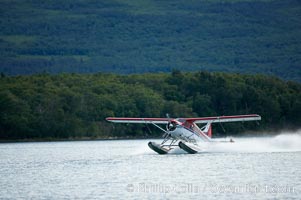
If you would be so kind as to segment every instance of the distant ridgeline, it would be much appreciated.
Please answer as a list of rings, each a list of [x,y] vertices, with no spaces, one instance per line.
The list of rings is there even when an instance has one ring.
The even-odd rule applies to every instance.
[[[37,139],[54,138],[81,138],[85,137],[104,138],[113,136],[122,137],[134,137],[157,136],[161,134],[150,127],[142,125],[114,125],[105,121],[107,116],[132,117],[165,117],[165,113],[169,113],[171,117],[188,117],[245,114],[256,113],[262,116],[261,124],[251,123],[224,123],[223,128],[218,124],[214,125],[215,136],[235,135],[249,130],[288,129],[301,128],[301,84],[296,82],[285,82],[277,78],[259,75],[246,75],[200,72],[193,73],[174,71],[170,74],[119,75],[99,73],[91,75],[69,74],[52,75],[44,74],[26,76],[0,77],[0,139],[24,139],[33,138]]]
[[[196,71],[201,70],[246,73],[262,73],[275,75],[284,79],[301,82],[301,4],[299,0],[205,0],[201,1],[171,0],[160,1],[150,0],[146,1],[130,0],[104,0],[100,1],[90,0],[85,1],[79,0],[24,0],[20,1],[12,0],[1,0],[0,5],[0,71],[7,75],[33,74],[47,72],[51,73],[70,72],[84,73],[105,72],[111,72],[125,74],[151,72],[170,72],[173,68],[185,71]]]

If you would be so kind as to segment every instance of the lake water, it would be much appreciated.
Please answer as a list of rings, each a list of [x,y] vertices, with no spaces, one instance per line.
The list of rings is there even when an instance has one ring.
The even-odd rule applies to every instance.
[[[204,151],[198,154],[187,154],[180,150],[175,150],[169,155],[159,155],[149,149],[147,145],[149,140],[88,141],[76,142],[47,142],[25,143],[12,143],[0,144],[0,199],[143,199],[181,199],[185,198],[214,199],[301,199],[301,135],[290,134],[267,138],[235,138],[235,143],[223,143],[212,145],[204,145]]]

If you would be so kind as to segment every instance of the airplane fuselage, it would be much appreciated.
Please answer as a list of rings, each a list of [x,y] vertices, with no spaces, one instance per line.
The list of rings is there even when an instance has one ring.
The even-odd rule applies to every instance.
[[[174,125],[173,124],[174,128],[173,129],[169,131],[171,137],[178,140],[191,141],[189,142],[193,141],[197,142],[198,141],[203,141],[210,142],[211,140],[206,134],[201,131],[197,125],[193,123],[191,124],[187,124],[176,121],[173,121]]]
[[[199,139],[199,138],[192,130],[188,130],[182,126],[181,125],[177,125],[176,129],[174,131],[170,131],[170,136],[175,139],[183,140],[187,141],[185,140],[191,140],[198,141]]]

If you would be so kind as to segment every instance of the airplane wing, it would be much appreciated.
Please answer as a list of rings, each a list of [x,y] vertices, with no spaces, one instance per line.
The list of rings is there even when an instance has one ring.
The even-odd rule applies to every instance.
[[[209,123],[207,122],[214,123],[230,122],[243,121],[250,121],[261,120],[261,116],[256,114],[251,114],[247,115],[243,115],[225,116],[208,117],[196,118],[185,118],[186,121],[188,121],[196,123]]]
[[[180,118],[193,123],[191,122],[198,123],[209,123],[207,122],[214,123],[229,122],[244,121],[248,121],[261,120],[261,116],[260,116],[256,114],[251,114],[249,115],[244,115],[224,116],[209,117],[193,118]],[[109,117],[105,119],[110,122],[121,123],[135,123],[162,124],[168,124],[168,122],[173,120],[175,119],[161,118],[132,118],[114,117]]]
[[[105,119],[108,121],[118,123],[141,123],[158,124],[168,124],[169,121],[173,119],[163,118],[130,118],[114,117],[109,117]]]

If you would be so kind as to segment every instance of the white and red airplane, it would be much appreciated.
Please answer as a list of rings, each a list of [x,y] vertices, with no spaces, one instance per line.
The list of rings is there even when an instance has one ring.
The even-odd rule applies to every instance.
[[[182,149],[188,153],[192,154],[196,153],[200,151],[200,147],[199,142],[216,142],[212,138],[212,129],[211,124],[214,123],[230,122],[245,121],[250,121],[261,120],[261,116],[254,114],[245,115],[223,116],[208,117],[196,118],[182,118],[170,119],[167,113],[167,118],[133,118],[111,117],[106,118],[107,121],[118,123],[135,123],[152,124],[164,132],[164,139],[160,145],[154,142],[149,142],[148,145],[151,149],[160,154],[167,154],[171,150],[178,147]],[[166,124],[166,130],[161,127],[157,124]],[[197,124],[207,124],[201,128],[198,127]],[[233,142],[232,139],[228,142]]]

